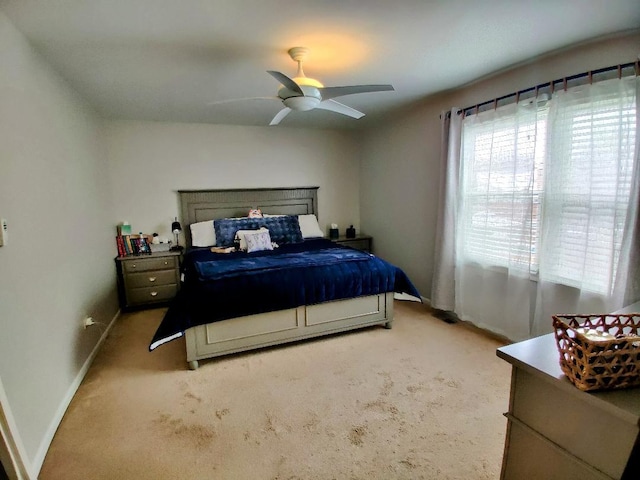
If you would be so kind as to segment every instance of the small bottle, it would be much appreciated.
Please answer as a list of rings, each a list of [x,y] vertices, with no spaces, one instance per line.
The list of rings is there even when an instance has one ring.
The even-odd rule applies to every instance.
[[[143,234],[143,232],[139,232],[139,239],[140,253],[150,253],[149,250],[146,240]]]

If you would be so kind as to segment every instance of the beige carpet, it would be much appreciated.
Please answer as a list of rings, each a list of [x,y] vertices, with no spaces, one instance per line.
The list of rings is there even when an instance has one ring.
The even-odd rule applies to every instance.
[[[149,354],[146,347],[165,310],[159,309],[126,314],[119,319],[67,411],[44,462],[40,479],[260,479],[277,480],[310,479],[498,479],[500,472],[506,425],[502,412],[507,411],[510,367],[494,355],[500,342],[462,324],[447,324],[431,316],[428,308],[419,304],[395,301],[396,317],[392,331],[380,327],[201,362],[198,371],[186,370],[184,340],[174,341]]]

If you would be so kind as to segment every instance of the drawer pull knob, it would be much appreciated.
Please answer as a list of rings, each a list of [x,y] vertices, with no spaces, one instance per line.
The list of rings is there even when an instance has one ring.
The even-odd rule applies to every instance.
[[[132,264],[132,268],[136,268],[136,264]]]
[[[156,281],[156,277],[149,277],[149,281],[151,282],[155,282]]]
[[[153,297],[157,296],[158,292],[154,291],[149,294]]]
[[[168,265],[168,261],[166,261],[165,260],[164,265]]]

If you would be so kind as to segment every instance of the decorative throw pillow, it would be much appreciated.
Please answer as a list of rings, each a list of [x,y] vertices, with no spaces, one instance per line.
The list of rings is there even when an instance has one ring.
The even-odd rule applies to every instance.
[[[248,217],[251,218],[262,218],[263,216],[263,215],[260,209],[251,209],[250,211],[249,209]]]
[[[269,233],[269,231],[265,229],[262,229],[252,233],[248,233],[244,236],[247,247],[247,252],[249,253],[268,250],[273,250],[273,247]]]
[[[216,238],[216,246],[223,246],[221,247],[233,246],[237,230],[256,230],[262,227],[266,227],[269,231],[272,240],[280,245],[290,243],[301,243],[303,239],[297,215],[288,216],[260,218],[220,219],[214,221],[214,226]]]
[[[263,218],[261,225],[265,226],[269,231],[272,241],[280,245],[296,243],[301,243],[303,239],[297,215],[288,215],[282,216]]]
[[[236,233],[236,237],[234,241],[235,244],[239,244],[239,250],[245,251],[247,250],[246,235],[251,234],[258,232],[264,231],[268,232],[268,230],[264,227],[257,230],[238,230]]]
[[[213,221],[209,219],[209,221],[195,223],[190,225],[191,237],[191,244],[195,247],[208,247],[216,245],[216,239]]]
[[[216,240],[216,246],[220,246],[224,247],[233,246],[237,230],[255,230],[261,226],[256,224],[259,219],[253,219],[246,217],[237,217],[235,218],[214,219],[214,228]]]

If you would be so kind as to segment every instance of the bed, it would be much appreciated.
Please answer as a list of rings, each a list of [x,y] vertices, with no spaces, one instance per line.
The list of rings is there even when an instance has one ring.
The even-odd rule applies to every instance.
[[[194,248],[190,226],[218,220],[215,224],[219,242],[223,233],[217,229],[230,218],[245,217],[250,210],[258,208],[268,216],[300,219],[317,214],[317,187],[263,189],[179,191],[181,218],[187,246],[183,264],[184,283],[170,306],[150,345],[151,350],[184,334],[186,342],[186,359],[190,369],[197,369],[201,360],[238,352],[376,325],[392,328],[394,291],[406,293],[419,298],[419,294],[401,270],[370,254],[338,245],[325,239],[306,239],[302,242],[282,245],[274,250],[254,253],[212,253],[210,248]],[[345,283],[344,290],[334,291],[333,284]],[[309,282],[318,282],[310,286],[304,286]]]

